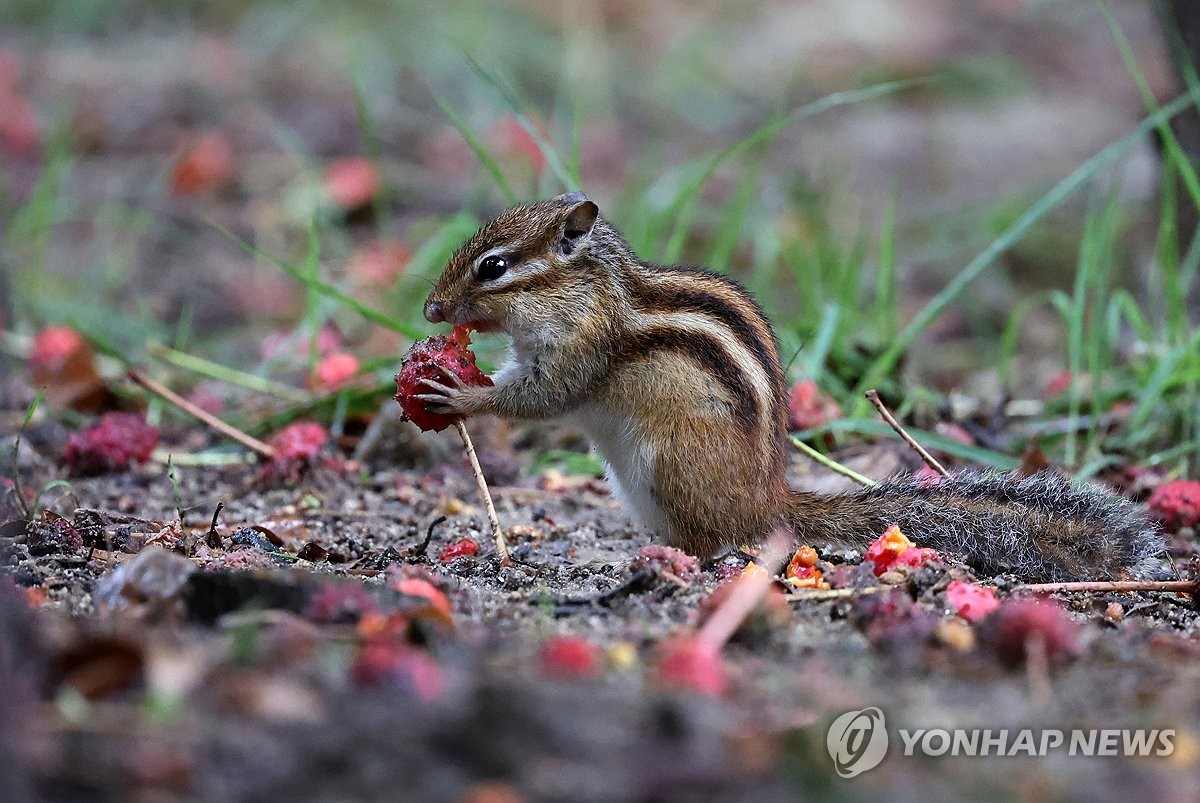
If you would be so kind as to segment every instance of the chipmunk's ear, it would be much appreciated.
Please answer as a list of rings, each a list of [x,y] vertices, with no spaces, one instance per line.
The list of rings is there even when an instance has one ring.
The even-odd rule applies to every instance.
[[[558,251],[565,256],[572,253],[580,242],[586,239],[591,232],[598,215],[598,208],[596,204],[585,197],[582,193],[574,192],[561,196],[562,200],[572,205],[565,217],[563,227],[563,234],[557,245]]]

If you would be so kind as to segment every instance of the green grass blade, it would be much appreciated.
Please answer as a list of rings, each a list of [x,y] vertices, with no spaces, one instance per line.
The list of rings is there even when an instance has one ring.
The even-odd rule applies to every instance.
[[[321,295],[315,285],[321,282],[320,245],[320,234],[315,214],[310,221],[307,234],[307,245],[304,261],[303,280],[305,284],[305,310],[304,319],[308,326],[309,345],[308,352],[308,375],[313,376],[319,357],[318,341],[322,323],[320,307]]]
[[[813,341],[804,361],[804,376],[820,383],[824,370],[825,363],[832,347],[841,317],[842,308],[834,302],[828,302],[822,310],[822,315],[814,336]]]
[[[894,182],[885,210],[880,239],[874,293],[875,297],[873,319],[876,323],[881,342],[885,342],[895,336],[898,329],[897,318],[898,302],[896,297],[897,289],[894,263],[896,223],[899,191],[898,183]]]
[[[297,388],[220,364],[149,340],[145,345],[147,353],[179,368],[204,376],[261,393],[276,396],[291,402],[303,402],[309,398],[309,394]]]
[[[944,452],[958,458],[1002,470],[1014,470],[1021,463],[1017,458],[979,446],[963,444],[950,438],[930,432],[906,426],[910,434],[925,447]],[[899,439],[898,435],[886,423],[872,419],[856,418],[846,418],[830,422],[820,427],[794,433],[794,437],[807,442],[828,433],[840,433]]]
[[[525,106],[511,82],[507,81],[500,75],[487,70],[475,59],[468,54],[467,58],[473,69],[482,80],[492,88],[509,109],[518,123],[531,137],[546,161],[546,165],[567,190],[581,190],[582,186],[576,184],[576,178],[571,175],[556,151],[544,137],[539,127],[532,120],[526,111]]]
[[[374,166],[378,176],[384,176],[381,144],[374,116],[371,111],[363,81],[363,76],[366,66],[363,62],[362,49],[356,48],[352,55],[352,78],[350,82],[353,95],[356,120],[362,135],[364,155]],[[391,189],[387,182],[381,181],[379,189],[372,200],[372,209],[378,234],[381,239],[386,237],[385,223],[388,219],[387,211]]]
[[[667,263],[678,262],[696,211],[700,191],[722,165],[755,147],[768,144],[785,129],[795,123],[834,108],[876,99],[929,83],[930,79],[918,78],[881,83],[860,89],[835,92],[772,119],[742,139],[726,147],[707,160],[696,176],[685,184],[665,213],[665,219],[677,221],[663,256]]]
[[[864,374],[854,390],[854,397],[861,397],[865,390],[878,384],[897,364],[908,347],[986,269],[993,264],[997,257],[1022,238],[1028,230],[1079,189],[1082,185],[1108,166],[1117,158],[1140,141],[1161,122],[1171,118],[1193,104],[1193,96],[1189,93],[1175,99],[1145,119],[1130,133],[1114,142],[1086,161],[1033,204],[1000,234],[933,298],[918,313],[888,345]],[[864,411],[868,402],[858,401],[854,412]]]
[[[1023,299],[1013,307],[1001,336],[997,370],[1002,386],[1010,388],[1012,381],[1011,366],[1019,344],[1019,337],[1026,318],[1037,308],[1050,302],[1051,292],[1045,291]]]
[[[734,251],[741,239],[748,213],[752,205],[765,159],[767,149],[763,148],[755,155],[749,168],[745,170],[724,210],[723,220],[719,228],[717,239],[706,265],[711,269],[724,272],[729,269]]]
[[[36,395],[34,400],[28,407],[18,430],[22,431],[28,426],[45,397],[45,388],[41,388]]]
[[[276,266],[287,275],[320,293],[350,308],[367,320],[401,334],[410,339],[415,340],[422,338],[426,333],[411,325],[387,315],[359,301],[335,286],[308,276],[289,264],[244,241],[219,223],[208,221],[211,227],[252,257],[264,260]]]
[[[1152,113],[1160,110],[1160,106],[1141,69],[1127,37],[1113,16],[1107,2],[1097,0],[1126,68],[1138,91],[1147,112]],[[1173,130],[1164,118],[1155,125],[1169,159],[1177,170],[1196,208],[1200,210],[1200,181],[1191,160],[1183,150]]]
[[[510,206],[519,203],[519,197],[508,181],[497,159],[474,133],[463,118],[442,98],[437,93],[432,93],[434,100],[453,126],[464,139],[473,152],[480,163],[488,172]]]

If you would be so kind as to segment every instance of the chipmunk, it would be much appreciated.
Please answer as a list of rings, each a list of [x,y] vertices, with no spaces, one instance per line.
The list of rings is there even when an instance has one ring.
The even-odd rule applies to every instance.
[[[857,492],[826,496],[795,491],[786,482],[788,443],[785,378],[773,329],[753,297],[731,279],[702,269],[644,264],[583,194],[574,191],[548,201],[513,207],[484,225],[454,253],[423,308],[426,319],[509,334],[512,353],[489,387],[466,387],[449,375],[444,382],[427,380],[423,399],[431,411],[468,417],[483,414],[526,420],[563,419],[581,427],[604,459],[613,493],[650,529],[689,553],[708,557],[735,543],[756,543],[781,524],[794,530],[803,543],[862,547],[894,522],[920,545],[959,554],[976,570],[1048,580],[1121,576],[1163,547],[1156,531],[1131,502],[1101,491],[1079,488],[1048,472],[1021,479],[991,473],[963,472],[930,484],[896,478]]]

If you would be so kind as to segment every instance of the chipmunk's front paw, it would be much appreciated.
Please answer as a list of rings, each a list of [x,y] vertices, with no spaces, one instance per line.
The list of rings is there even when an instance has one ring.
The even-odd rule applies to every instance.
[[[468,417],[481,411],[480,399],[488,393],[488,388],[484,387],[467,385],[454,373],[442,366],[438,366],[446,380],[446,384],[430,379],[422,379],[420,384],[429,389],[431,393],[417,394],[416,398],[424,402],[427,412],[462,417]]]

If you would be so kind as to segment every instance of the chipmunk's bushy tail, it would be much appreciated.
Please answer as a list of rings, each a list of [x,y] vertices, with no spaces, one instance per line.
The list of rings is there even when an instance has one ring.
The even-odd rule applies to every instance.
[[[1160,533],[1132,502],[1101,490],[1071,484],[1068,480],[1047,471],[1021,478],[989,472],[960,472],[934,482],[899,477],[859,491],[835,496],[814,496],[793,491],[789,519],[800,538],[809,543],[862,547],[894,523],[918,545],[958,555],[976,571],[988,575],[1011,573],[1030,580],[1049,581],[1121,578],[1165,547]]]

